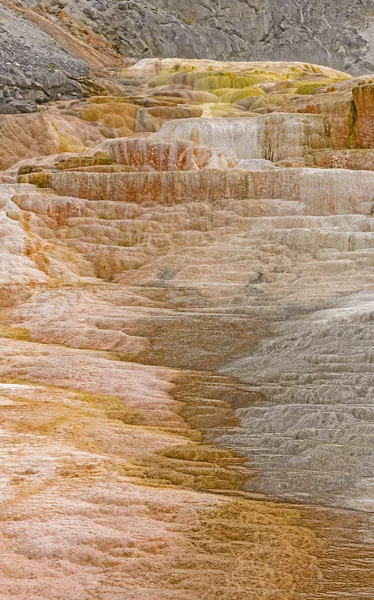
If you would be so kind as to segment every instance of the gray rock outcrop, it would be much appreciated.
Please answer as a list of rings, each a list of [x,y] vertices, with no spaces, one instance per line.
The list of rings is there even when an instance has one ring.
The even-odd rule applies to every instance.
[[[0,5],[0,113],[32,112],[37,104],[48,100],[81,96],[81,89],[75,79],[87,74],[87,66],[83,61],[70,54],[57,43],[53,38],[27,19]]]
[[[57,10],[63,8],[70,16],[79,20],[110,40],[120,53],[134,57],[165,57],[210,58],[220,60],[295,60],[327,65],[356,74],[374,71],[374,20],[372,0],[285,0],[281,2],[274,0],[192,0],[187,3],[183,0],[121,0],[59,0],[51,3]],[[35,4],[34,0],[27,4]]]

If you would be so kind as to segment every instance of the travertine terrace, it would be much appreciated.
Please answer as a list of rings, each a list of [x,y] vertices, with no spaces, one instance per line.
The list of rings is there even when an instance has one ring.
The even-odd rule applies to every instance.
[[[374,274],[374,85],[369,75],[358,79],[331,69],[302,63],[229,63],[147,60],[111,75],[132,80],[132,93],[94,95],[88,99],[56,102],[31,115],[6,115],[1,118],[0,251],[0,415],[0,600],[374,600],[373,352]]]

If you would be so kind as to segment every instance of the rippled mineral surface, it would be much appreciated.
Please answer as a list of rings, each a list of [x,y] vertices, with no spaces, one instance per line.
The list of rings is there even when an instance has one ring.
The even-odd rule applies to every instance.
[[[226,63],[149,59],[106,74],[108,84],[85,99],[55,101],[28,115],[9,114],[0,116],[0,466],[0,600],[374,600],[374,371],[374,80],[302,63]],[[117,86],[130,82],[127,93]]]

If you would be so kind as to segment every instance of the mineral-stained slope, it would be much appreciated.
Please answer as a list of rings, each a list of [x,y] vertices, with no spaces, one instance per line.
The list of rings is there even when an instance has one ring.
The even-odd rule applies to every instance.
[[[70,148],[49,144],[43,157],[27,155],[23,144],[9,157],[0,183],[0,414],[0,543],[0,599],[55,600],[248,600],[370,600],[374,599],[373,445],[374,172],[372,122],[374,115],[370,77],[357,82],[341,73],[301,64],[219,65],[195,64],[176,69],[169,62],[145,61],[125,73],[138,80],[138,94],[59,103],[34,116],[70,128]],[[1,123],[10,141],[16,124],[33,116],[7,115]]]

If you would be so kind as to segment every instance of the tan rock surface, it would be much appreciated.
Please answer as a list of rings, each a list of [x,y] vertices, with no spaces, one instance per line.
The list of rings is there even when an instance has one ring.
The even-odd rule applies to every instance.
[[[84,151],[86,147],[96,144],[105,138],[94,127],[83,121],[67,115],[63,115],[57,110],[50,109],[39,114],[25,115],[2,115],[0,119],[0,168],[5,169],[22,159],[35,157],[39,155],[54,154],[65,152],[75,153]]]
[[[340,168],[287,168],[270,163],[265,170],[257,169],[267,147],[248,134],[266,121],[278,155],[298,159],[334,151],[327,116],[284,114],[274,116],[210,119],[170,122],[161,129],[175,132],[176,146],[160,141],[160,134],[109,141],[78,152],[59,155],[58,148],[48,157],[21,164],[2,176],[12,178],[21,167],[20,183],[0,184],[0,413],[0,541],[0,599],[35,600],[160,600],[284,600],[373,599],[374,590],[372,346],[372,327],[374,270],[373,172]],[[193,142],[206,144],[217,165],[214,170],[168,171],[197,150]],[[107,161],[113,143],[112,158],[126,164]],[[100,131],[100,121],[92,121],[95,132]],[[191,129],[202,138],[191,140]],[[169,161],[172,147],[178,159]],[[141,172],[151,165],[157,172]]]

